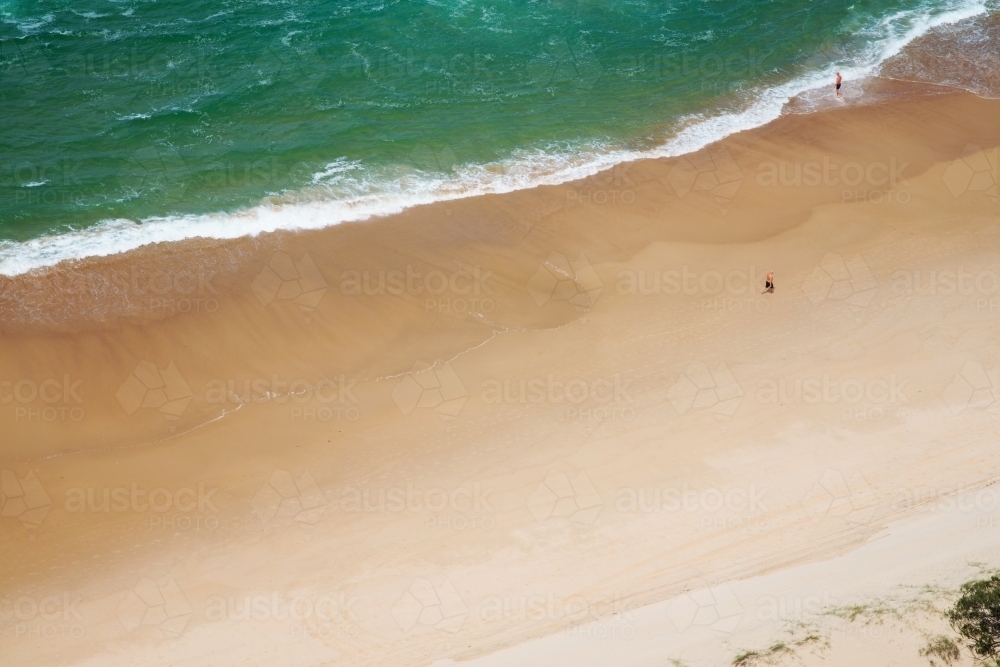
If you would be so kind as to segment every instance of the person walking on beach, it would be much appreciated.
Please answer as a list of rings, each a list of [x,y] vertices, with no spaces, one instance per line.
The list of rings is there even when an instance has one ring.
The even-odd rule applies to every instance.
[[[838,98],[842,97],[841,91],[842,79],[841,73],[837,72],[836,75],[836,80],[835,85],[836,95]]]
[[[767,292],[774,293],[773,270],[769,270],[766,276],[765,283],[765,287],[760,294],[763,294]]]

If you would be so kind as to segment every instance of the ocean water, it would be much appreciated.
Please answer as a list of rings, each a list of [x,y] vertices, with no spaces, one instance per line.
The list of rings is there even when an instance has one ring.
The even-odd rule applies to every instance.
[[[790,97],[831,83],[837,69],[850,81],[868,75],[917,37],[995,12],[998,0],[508,0],[271,0],[253,3],[230,0],[0,0],[0,274],[15,275],[66,259],[119,252],[152,242],[198,237],[229,238],[278,229],[313,228],[390,213],[419,203],[560,182],[636,157],[679,154],[776,117]]]

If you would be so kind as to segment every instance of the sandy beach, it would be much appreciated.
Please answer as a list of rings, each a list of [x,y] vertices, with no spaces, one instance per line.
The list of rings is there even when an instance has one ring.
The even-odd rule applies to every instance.
[[[0,653],[5,664],[238,666],[588,664],[721,665],[785,638],[792,648],[763,658],[829,665],[928,664],[918,653],[935,620],[879,624],[824,611],[920,598],[911,587],[932,586],[941,600],[977,567],[1000,568],[997,425],[1000,408],[1000,264],[997,191],[1000,102],[941,87],[874,80],[867,84],[882,102],[783,117],[685,156],[624,164],[582,181],[416,207],[395,216],[304,232],[283,232],[232,241],[193,240],[83,261],[0,281],[0,406],[3,509],[0,518]],[[766,609],[783,595],[810,604],[808,617]],[[899,640],[871,636],[865,628],[902,628]],[[878,662],[860,662],[872,641],[879,645]],[[774,293],[761,293],[768,270],[775,274]]]

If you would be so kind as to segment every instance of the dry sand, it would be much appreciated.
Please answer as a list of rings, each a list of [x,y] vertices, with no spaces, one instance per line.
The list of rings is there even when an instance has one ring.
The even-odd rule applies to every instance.
[[[857,563],[858,579],[827,577],[830,600],[877,598],[895,584],[914,583],[903,555],[867,589],[864,560],[843,561],[886,527],[961,493],[982,499],[976,528],[995,529],[991,492],[979,496],[1000,474],[997,322],[1000,315],[997,184],[1000,102],[942,90],[915,90],[907,100],[781,118],[681,158],[633,163],[577,183],[421,207],[380,221],[225,243],[196,242],[156,247],[0,283],[0,401],[3,510],[0,520],[0,655],[6,665],[417,665],[474,659],[556,633],[582,646],[602,638],[564,631],[596,622],[620,635],[592,651],[615,664],[727,664],[744,648],[763,647],[786,628],[775,621],[745,645],[728,597],[678,614],[643,611],[726,588],[758,601],[769,583],[795,582],[808,563]],[[798,647],[826,665],[858,665],[827,627],[822,640]],[[659,635],[637,621],[631,627],[648,642],[619,642],[630,619],[658,619],[666,646],[695,646],[681,656],[644,652]],[[877,643],[886,663],[918,664],[919,631],[910,640]],[[966,551],[950,550],[948,567],[1000,560],[980,535]],[[950,539],[946,520],[925,529],[921,549]],[[529,644],[516,664],[556,664]],[[760,295],[766,270],[775,270],[777,291]]]

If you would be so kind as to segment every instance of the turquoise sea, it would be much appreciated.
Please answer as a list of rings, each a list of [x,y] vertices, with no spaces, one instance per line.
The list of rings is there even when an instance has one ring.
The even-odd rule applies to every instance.
[[[849,82],[876,71],[879,64],[926,31],[993,11],[997,0],[286,0],[0,0],[0,274],[13,275],[67,258],[113,253],[151,242],[201,236],[225,238],[282,228],[311,228],[370,217],[427,201],[509,190],[578,177],[627,158],[681,153],[777,116],[786,100],[816,86],[830,86],[835,69]]]

